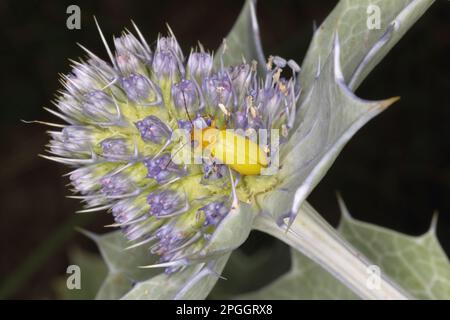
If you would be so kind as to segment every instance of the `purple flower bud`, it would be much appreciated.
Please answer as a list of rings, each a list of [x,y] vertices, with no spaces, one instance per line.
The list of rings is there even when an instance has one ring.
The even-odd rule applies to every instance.
[[[161,227],[154,233],[157,239],[162,240],[169,238],[171,234],[173,229],[171,225],[164,225]]]
[[[147,202],[150,206],[150,214],[158,218],[162,218],[176,215],[181,214],[187,211],[186,201],[185,197],[174,191],[170,190],[168,191],[155,191],[150,193],[147,198]]]
[[[113,216],[116,223],[123,224],[131,221],[135,219],[136,217],[136,210],[132,210],[134,209],[131,204],[131,200],[125,199],[127,200],[122,200],[118,202],[113,206],[112,211]]]
[[[117,52],[115,57],[118,67],[120,70],[121,74],[127,75],[134,72],[138,71],[140,66],[139,59],[132,53],[128,51],[123,51],[121,52]]]
[[[112,98],[101,90],[96,90],[85,94],[85,99],[83,104],[83,108],[86,115],[90,116],[97,121],[114,121],[118,119],[117,110]]]
[[[175,107],[183,114],[186,116],[186,108],[188,112],[195,111],[199,108],[199,101],[198,96],[197,89],[194,83],[189,80],[184,79],[177,83],[172,85],[171,93]]]
[[[177,121],[179,129],[183,129],[189,131],[187,132],[191,132],[193,127],[191,121],[189,120],[183,120],[181,119]]]
[[[58,99],[54,103],[59,110],[62,114],[67,115],[68,119],[76,119],[77,121],[82,123],[86,121],[86,117],[84,113],[83,106],[83,102],[68,93],[65,93],[58,97]]]
[[[144,141],[150,141],[154,143],[161,144],[169,139],[171,134],[171,129],[162,121],[158,117],[151,115],[142,120],[136,122],[135,124],[140,133],[141,137]]]
[[[93,134],[92,128],[85,126],[67,126],[60,132],[49,132],[53,139],[50,142],[50,149],[52,153],[62,156],[71,157],[82,155],[91,155],[92,152]]]
[[[156,52],[154,56],[153,63],[153,70],[158,79],[167,78],[173,81],[180,73],[177,59],[175,55],[170,51],[166,50],[162,50]]]
[[[149,233],[151,233],[151,230],[147,230],[148,228],[143,227],[143,223],[132,223],[121,226],[122,232],[124,233],[128,240],[132,241],[139,240],[146,236]],[[125,211],[121,217],[127,217],[122,220],[119,218],[115,218],[116,223],[121,223],[120,221],[124,221],[122,223],[127,223],[127,221],[138,220],[139,218],[132,219],[131,217],[135,217],[142,213],[136,208],[134,208],[128,212],[128,218]]]
[[[151,223],[146,223],[148,218],[151,218],[147,214],[148,209],[139,204],[135,204],[134,199],[124,199],[116,202],[112,208],[112,212],[115,222],[119,224],[124,224],[121,227],[127,238],[132,241],[147,236],[149,232],[151,232],[154,227]]]
[[[154,234],[156,239],[158,239],[157,243],[151,247],[151,253],[160,255],[159,263],[171,261],[181,254],[183,247],[187,244],[194,244],[199,237],[195,237],[195,233],[187,233],[177,229],[176,227],[171,224],[167,225],[164,225],[157,230]],[[179,270],[182,266],[176,265],[165,268],[165,273],[170,274]]]
[[[88,68],[88,72],[91,76],[96,79],[98,89],[101,89],[117,76],[117,72],[106,62],[102,60],[97,57],[93,58],[89,58],[86,64]]]
[[[75,96],[79,94],[84,94],[90,91],[94,88],[100,89],[99,85],[95,78],[95,72],[94,75],[89,65],[79,64],[73,68],[71,73],[65,76],[65,80],[63,82],[65,86],[70,93]]]
[[[285,96],[277,87],[273,88],[272,87],[267,89],[263,89],[260,93],[258,97],[258,102],[262,109],[266,117],[273,120],[276,115],[284,110],[284,105],[283,101]]]
[[[217,107],[220,103],[227,107],[231,103],[233,96],[233,90],[232,85],[228,77],[224,75],[215,74],[210,77],[205,77],[202,84],[202,88],[208,101],[212,105],[210,106]]]
[[[257,132],[260,129],[266,129],[266,127],[263,120],[258,116],[254,118],[253,117],[249,117],[248,120],[248,124],[247,129],[253,129]]]
[[[63,129],[62,131],[63,141],[69,143],[71,142],[76,143],[85,143],[92,140],[92,128],[85,126],[75,126],[71,125],[73,126],[68,126]]]
[[[219,164],[213,161],[208,160],[210,159],[206,159],[203,161],[203,165],[204,179],[213,180],[215,180],[223,178],[227,173],[226,166],[222,164]]]
[[[163,255],[160,261],[163,262],[170,260],[170,254],[168,252],[175,248],[182,243],[185,238],[182,232],[179,231],[173,227],[169,224],[170,225],[164,225],[155,232],[155,237],[160,241],[152,247],[151,252],[154,254],[158,254]]]
[[[146,77],[140,74],[134,74],[134,73],[126,77],[121,78],[121,84],[129,99],[135,102],[139,102],[144,101],[148,99],[152,90],[150,83],[150,80]]]
[[[92,166],[87,167],[82,167],[75,170],[71,172],[69,177],[72,184],[77,191],[84,195],[86,195],[94,191],[98,188],[97,178]]]
[[[144,160],[144,164],[147,168],[148,172],[146,177],[155,179],[160,185],[167,182],[174,178],[182,176],[185,173],[183,169],[171,161],[171,154],[165,153],[153,159],[148,159]]]
[[[196,78],[198,80],[209,75],[213,67],[213,58],[210,54],[202,52],[192,52],[188,59],[187,66],[189,73],[190,77]]]
[[[150,62],[151,56],[149,51],[136,39],[134,35],[130,33],[127,33],[122,36],[118,38],[114,38],[114,43],[116,50],[116,59],[117,65],[122,73],[122,74],[127,75],[137,71],[144,68],[146,63]]]
[[[248,64],[242,64],[240,65],[234,66],[229,68],[229,74],[233,85],[235,89],[239,96],[242,96],[246,94],[253,79],[252,75],[251,68]]]
[[[210,203],[199,209],[199,211],[202,211],[205,215],[205,219],[204,226],[214,225],[218,225],[222,219],[226,216],[229,211],[229,209],[227,205],[226,205],[224,201],[220,201],[222,202],[214,202]]]
[[[133,183],[124,175],[119,173],[114,175],[107,175],[102,178],[100,182],[102,186],[101,191],[105,196],[118,196],[129,193],[133,191]]]
[[[247,129],[248,125],[248,118],[245,112],[239,111],[238,111],[233,114],[234,122],[234,128],[236,129],[240,129],[244,130]]]
[[[204,129],[211,125],[211,119],[209,119],[209,118],[205,120],[205,118],[201,116],[197,116],[196,118],[192,120],[194,127],[198,129]]]
[[[169,37],[160,37],[157,42],[156,49],[157,53],[159,51],[166,51],[170,52],[177,57],[180,61],[184,60],[181,48],[178,43],[175,37],[171,36]]]
[[[122,160],[130,157],[130,153],[131,155],[129,144],[127,140],[122,138],[108,138],[101,141],[100,145],[102,149],[102,155],[106,158],[110,160]]]
[[[186,131],[191,132],[194,126],[197,129],[203,129],[211,125],[211,121],[210,119],[206,119],[200,116],[198,116],[194,119],[190,120],[181,120],[183,119],[178,120],[178,128],[181,129],[188,130]]]

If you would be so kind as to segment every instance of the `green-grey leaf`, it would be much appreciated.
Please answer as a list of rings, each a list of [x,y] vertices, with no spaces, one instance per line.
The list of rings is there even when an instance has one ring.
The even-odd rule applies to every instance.
[[[226,45],[222,44],[215,57],[215,64],[218,68],[222,62],[220,60],[222,56],[224,67],[242,63],[243,57],[248,63],[255,59],[258,63],[259,69],[262,70],[265,63],[265,59],[261,43],[259,32],[259,28],[256,16],[256,0],[246,0],[243,8],[239,16],[228,35],[225,39]]]
[[[312,91],[300,107],[298,117],[301,121],[301,125],[291,135],[288,142],[280,149],[280,162],[282,166],[277,175],[281,181],[280,186],[270,193],[262,195],[260,202],[265,210],[271,213],[277,219],[287,214],[298,212],[301,204],[324,175],[332,164],[339,153],[352,136],[368,121],[395,101],[395,98],[381,101],[368,101],[357,97],[349,89],[344,82],[340,66],[340,49],[339,40],[336,35],[334,49],[324,61],[324,65],[316,79]]]
[[[85,232],[89,237],[95,241],[105,262],[108,269],[108,275],[102,285],[96,297],[98,299],[118,299],[131,289],[135,282],[143,280],[161,273],[161,269],[143,269],[138,267],[151,264],[156,263],[157,257],[150,254],[147,246],[141,246],[130,249],[125,249],[131,245],[120,230],[103,235],[96,235],[91,233]]]
[[[197,256],[200,260],[205,257],[209,258],[213,256],[220,256],[237,248],[247,239],[252,229],[253,221],[256,215],[256,213],[253,207],[245,203],[240,202],[237,208],[231,210],[218,226],[208,243]]]
[[[123,299],[156,300],[165,299],[163,300],[174,299],[205,299],[215,284],[229,257],[230,252],[215,260],[211,261],[206,264],[202,263],[193,265],[188,267],[183,270],[171,275],[161,274],[148,280],[137,283],[131,291],[123,297]]]
[[[112,272],[107,275],[95,297],[98,300],[114,300],[118,299],[124,295],[128,292],[133,288],[133,283],[124,273],[116,272]]]
[[[253,253],[247,253],[240,249],[234,250],[222,274],[226,280],[218,282],[207,299],[229,299],[234,297],[239,294],[259,289],[277,278],[289,269],[289,253],[290,251],[288,246],[280,241],[276,240],[274,244],[262,248]]]
[[[317,30],[314,35],[306,56],[302,65],[301,81],[305,92],[309,92],[314,83],[314,76],[320,59],[324,61],[332,49],[334,33],[338,33],[341,40],[342,52],[342,68],[345,80],[354,91],[369,73],[401,38],[406,32],[422,15],[431,5],[435,0],[346,0],[340,2]],[[377,14],[377,8],[379,8],[380,18],[380,29],[368,29],[367,20]]]
[[[434,219],[431,228],[425,234],[416,237],[407,235],[371,224],[359,221],[351,217],[342,201],[340,201],[342,216],[339,231],[345,238],[377,265],[389,276],[415,297],[421,299],[450,299],[450,263],[436,236],[436,219]]]
[[[436,237],[435,230],[436,222],[434,221],[430,230],[421,236],[415,237],[407,235],[375,225],[359,221],[350,216],[342,201],[340,201],[342,216],[339,231],[343,237],[384,272],[415,297],[421,299],[450,299],[450,262],[441,247]],[[293,250],[291,270],[269,285],[259,290],[238,297],[245,299],[354,299],[358,297],[339,282],[317,264],[302,254]]]
[[[110,272],[115,273],[123,273],[128,277],[136,281],[146,279],[149,275],[150,271],[138,267],[140,266],[147,265],[153,263],[155,263],[158,257],[150,254],[148,249],[145,245],[136,247],[131,249],[125,249],[132,244],[126,238],[121,231],[115,231],[99,236],[95,236],[94,239],[98,246],[101,253]]]
[[[237,299],[254,299],[261,300],[274,299],[299,300],[322,299],[358,299],[356,295],[331,275],[314,262],[302,254],[291,248],[292,259],[291,257],[291,270],[267,286],[259,290],[246,294],[237,297]]]

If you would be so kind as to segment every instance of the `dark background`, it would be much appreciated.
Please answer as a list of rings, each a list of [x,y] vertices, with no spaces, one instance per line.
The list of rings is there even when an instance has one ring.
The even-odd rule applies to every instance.
[[[78,225],[103,233],[102,226],[110,222],[108,214],[78,215],[73,213],[81,207],[78,201],[68,199],[67,178],[61,178],[67,168],[38,157],[47,141],[46,127],[21,123],[20,119],[55,120],[41,108],[48,105],[59,87],[58,73],[69,71],[68,58],[75,59],[83,54],[75,42],[80,42],[102,57],[106,56],[92,18],[95,13],[107,38],[119,34],[124,27],[130,27],[130,18],[135,21],[149,41],[165,30],[165,22],[169,23],[186,53],[199,39],[207,48],[216,49],[231,27],[241,8],[243,1],[85,1],[0,1],[0,89],[0,287],[8,282],[9,292],[0,292],[3,298],[55,298],[50,282],[58,275],[64,274],[67,263],[67,250],[75,245],[94,251],[93,244],[72,230]],[[413,235],[420,235],[428,229],[433,211],[439,211],[438,236],[446,251],[450,253],[450,95],[450,2],[438,0],[363,83],[357,93],[364,98],[377,99],[400,95],[402,99],[363,128],[346,147],[332,168],[310,197],[310,201],[334,226],[340,218],[334,191],[339,190],[354,217]],[[268,1],[259,2],[258,11],[265,54],[278,54],[301,62],[311,37],[313,20],[320,24],[338,1]],[[79,4],[82,12],[82,29],[71,31],[66,28],[66,7],[71,4]]]

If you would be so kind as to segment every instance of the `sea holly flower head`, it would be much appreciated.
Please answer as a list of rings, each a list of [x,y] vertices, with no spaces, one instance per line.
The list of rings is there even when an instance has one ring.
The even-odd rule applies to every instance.
[[[86,48],[87,58],[73,64],[71,72],[61,79],[65,89],[55,101],[56,110],[50,111],[66,122],[61,131],[52,131],[48,158],[75,167],[69,175],[73,188],[86,207],[83,211],[109,210],[132,246],[148,246],[152,254],[160,255],[160,263],[166,266],[166,272],[170,273],[181,269],[195,259],[207,256],[204,251],[215,237],[217,229],[225,218],[239,210],[242,202],[256,208],[254,195],[272,187],[274,177],[257,174],[250,178],[245,171],[229,165],[212,154],[201,157],[198,163],[180,162],[176,157],[187,145],[173,135],[174,131],[185,128],[190,136],[197,130],[241,130],[237,133],[246,144],[250,142],[249,134],[261,129],[266,130],[270,141],[275,139],[271,132],[283,130],[284,136],[292,126],[300,90],[297,80],[299,70],[293,62],[288,63],[280,57],[270,57],[264,65],[265,74],[258,74],[256,61],[245,61],[232,66],[214,66],[214,55],[202,49],[193,51],[186,57],[172,32],[157,39],[155,47],[151,48],[136,27],[136,36],[127,31],[114,40],[115,50],[107,49],[111,61],[107,63]],[[260,147],[269,163],[278,149],[271,150],[272,144],[266,143]],[[231,152],[233,157],[245,152],[245,148]],[[226,51],[217,54],[216,59],[220,60]],[[197,147],[205,141],[192,141]],[[281,75],[284,69],[289,78],[285,79]],[[224,154],[229,155],[230,151],[225,149]]]

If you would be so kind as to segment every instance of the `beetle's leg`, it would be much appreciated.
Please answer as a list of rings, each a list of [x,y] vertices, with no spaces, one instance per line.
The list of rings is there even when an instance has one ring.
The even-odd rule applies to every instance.
[[[175,151],[176,152],[172,154],[169,160],[168,162],[167,160],[166,166],[165,164],[164,170],[168,168],[167,167],[173,162],[173,156],[177,155],[178,153],[179,152],[186,146],[187,142],[186,142],[182,144],[180,148]]]
[[[231,212],[235,211],[239,209],[239,200],[237,196],[236,188],[236,184],[230,167],[228,167],[230,178],[231,185],[232,189],[232,203],[230,211]]]

